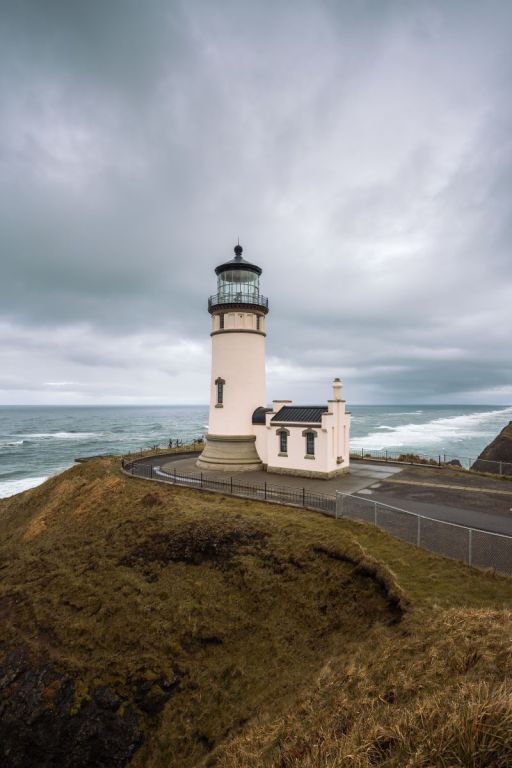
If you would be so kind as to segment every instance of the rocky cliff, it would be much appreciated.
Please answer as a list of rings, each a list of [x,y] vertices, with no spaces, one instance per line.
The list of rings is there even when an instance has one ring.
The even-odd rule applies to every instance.
[[[471,468],[480,471],[498,473],[496,474],[512,475],[512,420],[499,434],[481,453]],[[501,467],[497,464],[501,462]],[[489,463],[494,461],[494,464]]]

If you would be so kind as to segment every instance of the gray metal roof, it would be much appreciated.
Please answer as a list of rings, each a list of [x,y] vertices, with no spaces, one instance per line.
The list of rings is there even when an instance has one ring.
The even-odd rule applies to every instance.
[[[234,249],[235,254],[234,258],[216,267],[214,272],[218,275],[225,271],[233,269],[240,269],[256,273],[256,274],[261,275],[263,270],[258,266],[245,260],[242,256],[243,248],[238,244]]]
[[[313,423],[320,424],[321,420],[322,414],[328,412],[328,406],[283,406],[275,415],[270,422],[290,422],[305,423],[309,424]]]

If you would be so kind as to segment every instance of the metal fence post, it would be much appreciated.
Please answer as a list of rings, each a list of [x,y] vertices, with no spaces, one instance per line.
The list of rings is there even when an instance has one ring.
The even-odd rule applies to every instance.
[[[200,483],[202,489],[203,487],[203,474],[201,471],[200,478]]]
[[[471,567],[472,563],[472,530],[473,529],[469,528],[469,532],[468,551],[468,563]]]
[[[499,474],[501,477],[502,473],[503,463],[501,460],[499,463]]]
[[[176,484],[176,468],[174,468],[174,484]]]
[[[302,492],[302,505],[304,508],[305,504],[305,487],[303,487]]]
[[[374,524],[377,525],[377,502],[374,502]]]
[[[421,523],[421,519],[420,515],[417,515],[417,546],[420,547],[421,535],[420,531]]]
[[[233,495],[233,478],[231,475],[230,480],[230,494]]]

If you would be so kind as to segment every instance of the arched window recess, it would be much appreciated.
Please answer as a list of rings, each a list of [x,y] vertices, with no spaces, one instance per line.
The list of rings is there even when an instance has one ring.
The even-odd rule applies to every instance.
[[[276,434],[278,438],[279,444],[279,449],[278,456],[288,456],[288,438],[290,434],[289,430],[285,428],[280,428],[276,430]]]
[[[302,432],[302,435],[305,439],[305,458],[315,459],[315,441],[318,435],[317,431],[311,429],[307,429]]]

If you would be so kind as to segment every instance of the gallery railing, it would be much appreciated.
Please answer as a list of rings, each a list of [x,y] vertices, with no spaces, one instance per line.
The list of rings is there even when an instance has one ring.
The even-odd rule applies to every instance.
[[[208,310],[225,305],[233,304],[238,305],[249,305],[264,308],[262,309],[268,310],[268,298],[259,293],[249,292],[244,292],[230,291],[216,294],[209,297],[208,302]]]

